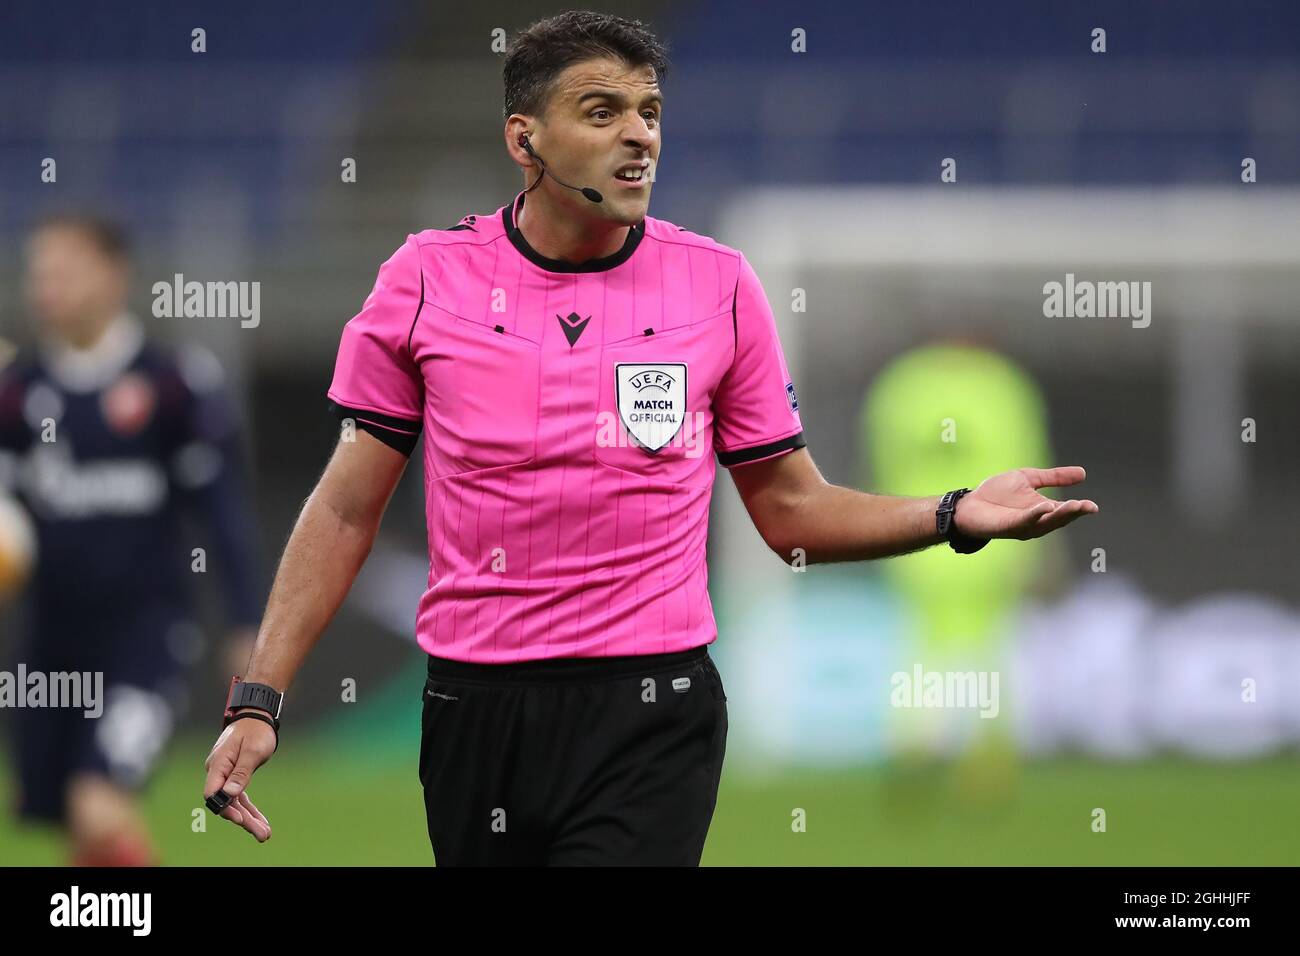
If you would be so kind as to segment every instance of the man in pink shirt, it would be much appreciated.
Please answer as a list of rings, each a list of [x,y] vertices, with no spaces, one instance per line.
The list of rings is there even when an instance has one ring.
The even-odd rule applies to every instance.
[[[265,841],[271,828],[246,795],[249,777],[275,750],[282,693],[343,599],[370,548],[389,497],[421,435],[431,573],[416,618],[417,640],[429,656],[420,765],[431,842],[439,864],[698,863],[715,804],[727,730],[726,695],[706,648],[716,637],[705,564],[708,508],[717,462],[729,469],[756,527],[783,561],[861,561],[944,543],[971,553],[992,537],[1038,537],[1098,508],[1091,500],[1054,502],[1035,489],[1081,482],[1083,468],[1018,469],[947,495],[916,499],[870,495],[826,483],[805,447],[796,396],[762,285],[741,252],[647,214],[659,148],[665,49],[640,23],[583,11],[540,21],[515,38],[505,61],[505,147],[524,175],[525,190],[495,212],[466,216],[454,227],[413,233],[380,268],[374,290],[343,331],[328,401],[343,423],[340,443],[288,541],[246,676],[232,685],[226,728],[207,761],[208,806]]]

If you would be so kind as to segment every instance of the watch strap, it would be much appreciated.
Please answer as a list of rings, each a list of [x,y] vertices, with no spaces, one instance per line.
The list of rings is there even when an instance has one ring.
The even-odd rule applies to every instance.
[[[989,539],[979,538],[966,535],[958,531],[955,522],[955,510],[960,499],[971,492],[970,488],[960,488],[944,494],[936,511],[936,524],[938,533],[943,536],[954,552],[961,554],[971,554],[977,552],[987,544]]]
[[[284,695],[268,685],[242,681],[237,674],[232,680],[224,715],[227,725],[238,709],[250,708],[263,712],[268,715],[278,732],[279,721]]]

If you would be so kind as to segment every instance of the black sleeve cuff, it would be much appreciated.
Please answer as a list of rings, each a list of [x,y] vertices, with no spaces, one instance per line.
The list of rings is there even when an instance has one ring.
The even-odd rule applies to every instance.
[[[331,411],[339,420],[352,419],[358,428],[369,433],[382,442],[409,457],[416,446],[422,427],[422,421],[399,418],[367,410],[349,408],[330,400],[329,405]]]
[[[806,447],[806,443],[802,431],[770,443],[729,452],[718,452],[718,461],[725,467],[730,467],[751,462],[772,456],[778,453]]]

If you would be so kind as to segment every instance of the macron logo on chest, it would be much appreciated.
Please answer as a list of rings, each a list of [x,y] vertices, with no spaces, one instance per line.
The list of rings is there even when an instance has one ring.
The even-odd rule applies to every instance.
[[[571,313],[566,317],[556,315],[571,348],[575,345],[590,321],[592,316],[582,318],[576,313]]]

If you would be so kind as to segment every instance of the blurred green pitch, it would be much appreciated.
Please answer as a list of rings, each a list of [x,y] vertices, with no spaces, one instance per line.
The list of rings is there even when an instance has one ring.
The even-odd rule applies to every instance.
[[[726,772],[704,859],[705,865],[1294,865],[1300,862],[1300,829],[1294,824],[1294,808],[1300,804],[1300,774],[1292,757],[1211,765],[1171,759],[1125,766],[1072,760],[1026,765],[1017,797],[1000,808],[993,819],[936,800],[915,805],[905,817],[890,810],[883,772],[791,773],[755,784]],[[202,764],[211,741],[190,736],[174,745],[146,797],[147,810],[165,865],[431,865],[417,772],[418,727],[408,740],[387,739],[381,749],[364,748],[338,734],[296,741],[256,775],[251,792],[274,826],[272,841],[260,846],[245,832],[207,815],[207,833],[191,832],[192,811],[200,806]],[[17,826],[9,816],[0,820],[0,863],[7,865],[61,865],[64,861],[60,844],[50,830]],[[1091,832],[1091,810],[1106,808],[1108,833]],[[791,832],[792,809],[806,810],[807,832]],[[8,768],[0,773],[0,798],[7,807],[12,791]]]

